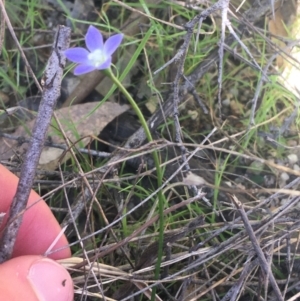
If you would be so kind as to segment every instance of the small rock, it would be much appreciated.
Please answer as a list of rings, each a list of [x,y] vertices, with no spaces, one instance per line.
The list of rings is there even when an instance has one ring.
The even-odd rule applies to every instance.
[[[289,175],[285,172],[283,172],[280,176],[280,178],[281,180],[286,182],[289,178]]]
[[[279,187],[282,188],[286,185],[287,180],[289,179],[289,175],[287,173],[283,172],[284,173],[281,173],[279,180]]]
[[[274,175],[265,175],[264,178],[264,185],[267,187],[271,187],[275,185],[276,181],[276,180]]]
[[[230,99],[227,98],[222,101],[222,105],[228,107],[230,104]]]
[[[295,154],[291,154],[287,156],[288,160],[290,165],[292,165],[298,162],[298,156]]]

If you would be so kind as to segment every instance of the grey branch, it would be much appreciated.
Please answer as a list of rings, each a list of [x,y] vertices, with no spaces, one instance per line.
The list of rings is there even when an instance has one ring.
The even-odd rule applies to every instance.
[[[9,212],[9,216],[7,224],[0,241],[0,263],[8,260],[11,256],[19,228],[22,222],[23,216],[34,179],[41,152],[43,148],[48,127],[51,121],[52,116],[57,100],[60,96],[61,84],[66,58],[63,52],[69,47],[71,31],[69,27],[58,26],[54,40],[52,52],[47,64],[42,81],[43,89],[42,100],[33,130],[32,136],[29,147],[24,160],[16,193],[13,199]]]

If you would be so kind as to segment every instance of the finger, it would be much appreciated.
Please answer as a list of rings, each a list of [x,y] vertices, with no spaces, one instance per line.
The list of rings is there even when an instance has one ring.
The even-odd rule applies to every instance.
[[[44,257],[38,256],[22,256],[7,261],[0,265],[0,290],[1,294],[0,299],[8,301],[17,301],[21,300],[32,301],[69,301],[73,300],[73,284],[69,273],[60,265],[54,261]]]
[[[61,228],[44,200],[41,200],[39,195],[33,191],[32,191],[29,197],[28,204],[29,209],[25,211],[21,227],[18,233],[13,253],[13,257],[23,255],[39,255],[44,254],[60,232]],[[0,212],[8,212],[12,200],[15,194],[18,182],[18,178],[9,171],[2,165],[0,163]],[[66,248],[58,252],[52,253],[49,257],[54,259],[58,259],[70,257],[70,248]],[[68,245],[67,238],[63,235],[53,248],[53,250],[61,248]],[[4,227],[7,214],[0,228],[0,235]]]

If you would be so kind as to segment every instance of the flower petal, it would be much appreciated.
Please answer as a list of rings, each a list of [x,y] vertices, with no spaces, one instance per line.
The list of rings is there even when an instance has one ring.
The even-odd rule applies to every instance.
[[[85,37],[85,42],[88,49],[92,52],[98,49],[103,49],[103,38],[101,32],[95,27],[91,25],[89,27]]]
[[[111,55],[104,63],[97,67],[97,70],[104,70],[109,68],[111,64],[112,60]]]
[[[107,56],[111,56],[119,46],[121,43],[124,35],[122,34],[117,34],[108,38],[104,45],[104,52]]]
[[[74,70],[74,75],[80,75],[88,73],[95,70],[95,67],[91,65],[78,65]]]
[[[69,60],[75,63],[79,63],[83,64],[88,62],[88,58],[89,52],[84,48],[79,47],[75,47],[75,48],[68,49],[64,52],[68,60]]]

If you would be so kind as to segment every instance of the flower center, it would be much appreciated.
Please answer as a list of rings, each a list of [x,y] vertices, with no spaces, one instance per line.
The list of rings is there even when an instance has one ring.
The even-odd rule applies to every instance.
[[[88,60],[90,60],[92,62],[93,66],[98,67],[105,62],[107,58],[106,58],[105,54],[102,50],[98,49],[92,52],[88,55]]]

